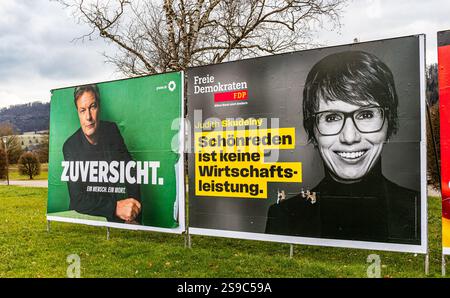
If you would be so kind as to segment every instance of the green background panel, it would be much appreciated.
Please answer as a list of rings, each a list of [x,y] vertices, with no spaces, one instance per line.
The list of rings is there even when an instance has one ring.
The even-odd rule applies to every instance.
[[[141,185],[142,203],[142,219],[143,225],[167,228],[174,228],[178,226],[178,222],[174,218],[174,205],[177,193],[176,174],[175,165],[179,159],[179,154],[172,151],[171,145],[174,138],[178,144],[179,127],[175,130],[171,128],[174,120],[181,117],[182,106],[182,74],[178,72],[102,83],[98,83],[101,101],[101,120],[111,121],[116,123],[131,155],[135,161],[159,161],[158,177],[164,178],[164,185]],[[69,198],[67,182],[61,182],[63,154],[62,149],[64,143],[80,126],[78,117],[73,98],[74,87],[52,90],[50,118],[49,179],[49,189],[47,213],[63,212],[69,210]],[[176,83],[176,88],[172,91],[165,88],[171,80]],[[158,91],[156,87],[164,87]]]

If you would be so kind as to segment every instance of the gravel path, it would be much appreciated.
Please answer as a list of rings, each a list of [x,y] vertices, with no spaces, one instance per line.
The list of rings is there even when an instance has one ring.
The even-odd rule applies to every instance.
[[[10,180],[10,185],[20,186],[31,187],[43,187],[47,188],[48,186],[48,181],[46,180]],[[7,181],[3,181],[0,181],[0,185],[7,185]]]
[[[433,189],[435,188],[429,185],[428,188],[428,196],[430,196],[441,197],[441,193],[439,189]]]

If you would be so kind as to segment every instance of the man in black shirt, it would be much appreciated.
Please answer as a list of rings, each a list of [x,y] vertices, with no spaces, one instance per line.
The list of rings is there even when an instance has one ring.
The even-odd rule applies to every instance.
[[[127,163],[133,160],[115,123],[100,120],[100,97],[97,85],[87,85],[75,88],[74,100],[81,126],[72,136],[67,139],[63,146],[64,161],[99,163],[123,162]],[[82,181],[81,174],[77,172],[78,181],[69,181],[68,185],[70,197],[70,209],[85,214],[105,217],[109,221],[136,224],[140,222],[141,207],[140,198],[140,189],[138,184],[130,184],[124,180],[114,184],[109,181],[98,181],[101,179]],[[70,169],[74,172],[82,170]],[[100,189],[103,191],[95,191]]]

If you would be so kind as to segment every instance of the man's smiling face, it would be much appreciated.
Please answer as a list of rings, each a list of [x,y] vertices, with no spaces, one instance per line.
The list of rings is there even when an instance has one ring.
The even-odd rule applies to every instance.
[[[378,131],[369,133],[361,133],[357,128],[351,118],[346,118],[341,131],[335,135],[322,135],[315,126],[314,133],[319,151],[324,163],[330,172],[333,178],[341,182],[351,182],[359,180],[369,173],[380,157],[384,143],[387,137],[388,120],[384,121],[382,128]],[[364,105],[356,105],[337,100],[333,101],[326,101],[320,99],[318,112],[327,111],[339,111],[347,113],[355,111],[371,103],[368,102]]]

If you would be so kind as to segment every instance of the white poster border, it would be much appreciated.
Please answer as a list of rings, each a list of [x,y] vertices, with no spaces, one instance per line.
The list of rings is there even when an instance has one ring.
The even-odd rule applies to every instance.
[[[179,160],[176,164],[177,187],[178,209],[178,227],[174,228],[164,228],[152,226],[107,222],[93,220],[72,218],[68,217],[56,216],[46,213],[46,220],[49,222],[59,222],[81,224],[92,226],[115,228],[128,230],[160,232],[164,233],[183,234],[186,232],[186,222],[185,211],[186,207],[185,192],[185,185],[186,185],[184,168],[185,162],[184,150],[185,140],[184,106],[185,102],[184,101],[185,96],[184,91],[184,71],[178,71],[179,75],[181,76],[180,99],[181,106],[179,124],[180,126],[178,134],[179,148],[178,147]]]

